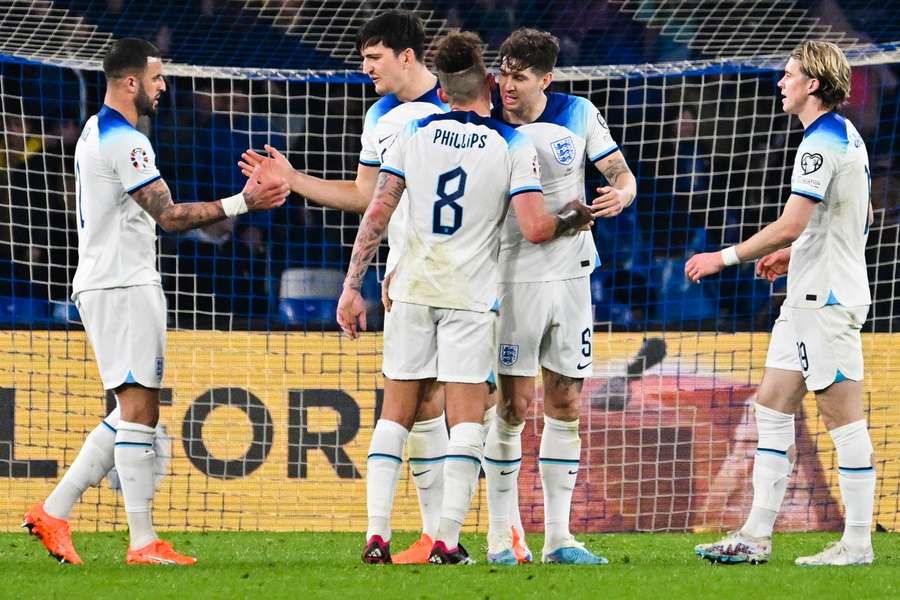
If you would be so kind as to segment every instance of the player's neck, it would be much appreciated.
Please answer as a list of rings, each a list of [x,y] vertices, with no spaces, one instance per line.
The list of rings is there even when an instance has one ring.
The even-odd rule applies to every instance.
[[[438,78],[430,72],[424,65],[418,64],[414,68],[415,70],[406,86],[402,89],[396,92],[397,98],[402,102],[409,102],[415,100],[428,92],[435,87]]]
[[[522,110],[515,112],[509,111],[504,108],[503,112],[504,120],[508,123],[517,125],[534,123],[539,118],[546,108],[548,99],[546,93],[542,92],[539,100],[533,104],[528,106],[524,106]]]
[[[108,106],[121,114],[133,127],[137,127],[138,119],[138,113],[133,101],[128,100],[126,101],[118,99],[114,94],[106,93],[104,100],[104,105]]]
[[[829,112],[821,104],[817,103],[806,106],[801,112],[800,111],[797,115],[803,126],[804,130],[806,129],[821,116]]]
[[[451,111],[459,111],[474,112],[482,117],[490,117],[490,103],[483,99],[472,103],[462,104],[451,104]]]

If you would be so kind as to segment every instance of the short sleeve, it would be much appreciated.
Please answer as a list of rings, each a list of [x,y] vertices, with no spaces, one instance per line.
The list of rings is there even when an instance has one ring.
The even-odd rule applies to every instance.
[[[536,150],[530,139],[523,134],[515,132],[509,142],[509,150],[511,163],[510,180],[510,198],[522,193],[537,191],[541,193],[540,166]]]
[[[819,142],[814,135],[802,141],[796,155],[791,181],[791,193],[805,197],[815,202],[820,202],[824,200],[826,191],[836,170],[837,160],[834,149],[827,144]]]
[[[389,148],[385,151],[383,160],[380,164],[380,170],[386,172],[391,173],[405,179],[406,168],[406,151],[409,140],[418,128],[417,121],[412,121],[403,128]]]
[[[590,102],[584,99],[580,99],[582,103],[586,122],[586,153],[591,163],[603,159],[620,149],[612,137],[607,123],[597,108]]]
[[[160,178],[161,176],[155,164],[155,154],[148,138],[136,130],[120,136],[111,143],[109,149],[111,153],[109,157],[113,164],[116,173],[123,187],[127,193],[132,194]]]
[[[366,116],[361,137],[361,149],[359,159],[359,163],[365,166],[374,167],[379,167],[381,163],[377,147],[375,136],[375,130],[376,120],[373,115],[372,108]]]

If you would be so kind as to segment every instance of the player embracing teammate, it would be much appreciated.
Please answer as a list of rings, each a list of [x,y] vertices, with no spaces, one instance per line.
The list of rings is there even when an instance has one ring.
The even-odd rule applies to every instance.
[[[573,564],[603,564],[607,560],[592,553],[574,539],[569,530],[570,506],[580,464],[581,446],[579,419],[583,381],[592,374],[593,314],[589,275],[600,263],[590,230],[582,230],[537,246],[518,233],[518,211],[512,207],[505,223],[500,254],[501,274],[498,353],[500,393],[497,414],[487,436],[485,455],[490,521],[488,537],[488,562],[503,564],[529,563],[529,557],[517,556],[511,535],[514,524],[509,522],[510,506],[517,501],[519,470],[522,458],[521,435],[526,414],[535,397],[535,377],[541,372],[543,386],[544,420],[538,460],[544,497],[545,535],[542,562]],[[541,179],[548,210],[557,210],[572,199],[585,204],[584,161],[592,162],[608,181],[590,205],[595,217],[615,217],[635,199],[636,182],[601,113],[588,100],[572,95],[548,92],[559,51],[559,41],[549,33],[527,28],[514,31],[500,48],[499,100],[494,102],[493,115],[507,123],[535,143],[541,170]]]
[[[483,454],[483,420],[489,392],[486,382],[494,364],[494,324],[498,301],[500,239],[508,209],[515,209],[521,235],[534,244],[570,235],[592,222],[591,211],[580,201],[569,202],[556,214],[545,213],[536,149],[526,136],[490,117],[490,85],[493,78],[485,72],[479,37],[470,33],[449,34],[439,42],[435,57],[443,97],[451,104],[451,112],[409,122],[385,154],[373,198],[360,226],[338,309],[338,321],[343,331],[352,337],[358,336],[357,322],[365,315],[365,304],[359,292],[363,276],[397,207],[406,204],[405,248],[387,292],[392,306],[385,323],[383,372],[394,385],[385,391],[385,403],[413,404],[421,387],[434,379],[443,383],[450,434],[444,468],[444,490],[439,528],[429,560],[438,564],[467,564],[472,562],[458,537],[477,483]],[[390,515],[407,429],[381,415],[370,444],[367,480],[369,523],[363,561],[373,563],[390,562]]]

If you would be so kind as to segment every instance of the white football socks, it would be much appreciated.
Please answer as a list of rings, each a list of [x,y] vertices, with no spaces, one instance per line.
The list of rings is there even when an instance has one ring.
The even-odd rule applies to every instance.
[[[443,542],[450,551],[458,546],[460,530],[470,507],[473,492],[477,485],[483,453],[483,426],[479,423],[464,422],[451,427],[444,471],[444,495],[439,530],[436,539]]]
[[[758,432],[758,445],[753,468],[753,485],[754,493],[751,511],[741,531],[753,537],[770,537],[787,488],[790,475],[793,469],[795,460],[791,450],[795,443],[795,428],[794,415],[784,413],[768,408],[757,403],[755,409]]]
[[[87,436],[80,451],[67,471],[44,502],[44,509],[51,516],[62,519],[68,519],[73,506],[81,497],[87,488],[99,484],[114,464],[114,447],[116,436],[116,428],[119,422],[119,411],[118,406],[93,430]]]
[[[435,540],[439,526],[443,493],[443,468],[449,438],[443,414],[438,417],[428,420],[415,423],[407,439],[410,472],[416,487],[422,520],[422,532]]]
[[[580,461],[581,440],[579,434],[579,420],[569,421],[558,420],[545,415],[540,447],[539,465],[544,497],[545,529],[544,549],[548,552],[553,551],[570,538],[569,523],[572,495],[575,487]]]
[[[870,547],[876,474],[872,460],[874,451],[865,420],[860,420],[829,431],[835,446],[839,470],[839,483],[845,510],[845,527],[842,540],[846,545],[856,550],[862,550]]]
[[[489,517],[489,539],[497,536],[504,541],[510,535],[513,513],[518,513],[518,477],[522,459],[521,440],[521,433],[524,428],[524,423],[517,425],[510,425],[499,416],[495,416],[486,440],[483,464],[487,482]]]
[[[154,474],[156,458],[153,443],[155,428],[136,423],[119,420],[115,441],[115,466],[120,478],[130,536],[130,548],[135,549],[141,548],[158,538],[152,524],[151,504],[155,493]]]
[[[367,540],[376,535],[381,536],[383,540],[389,541],[391,537],[390,521],[393,503],[401,468],[403,448],[409,433],[403,426],[398,423],[384,419],[379,419],[373,432],[368,453],[366,481],[368,522]]]

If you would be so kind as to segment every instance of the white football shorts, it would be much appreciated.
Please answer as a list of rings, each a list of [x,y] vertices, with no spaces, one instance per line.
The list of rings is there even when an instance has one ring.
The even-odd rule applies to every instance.
[[[500,288],[499,339],[498,355],[499,373],[503,375],[535,377],[540,366],[570,378],[582,379],[592,376],[592,350],[593,316],[589,276],[557,281],[517,283],[502,283]]]
[[[148,388],[160,388],[163,377],[166,341],[166,301],[161,286],[151,284],[135,286],[81,291],[74,299],[82,320],[83,325],[95,354],[101,378],[105,389],[114,389],[125,383],[136,383]]]
[[[869,306],[849,307],[838,305],[830,305],[819,308],[807,309],[783,306],[772,330],[765,367],[802,372],[808,391],[820,391],[837,382],[848,379],[860,382],[863,378],[863,357],[860,331],[868,313]]]
[[[385,318],[382,372],[386,377],[396,380],[416,380],[434,378],[442,382],[469,383],[482,383],[489,379],[494,361],[496,313],[439,308],[395,301]]]

